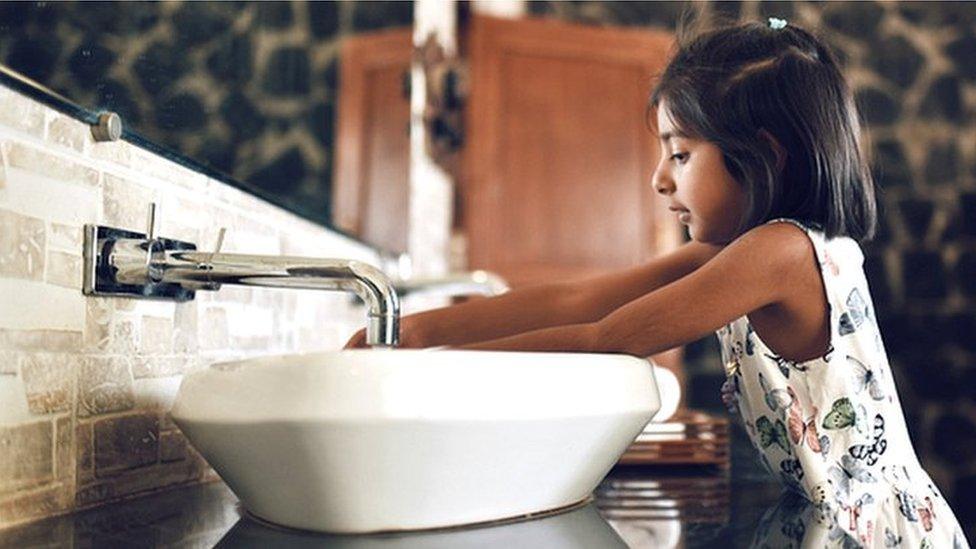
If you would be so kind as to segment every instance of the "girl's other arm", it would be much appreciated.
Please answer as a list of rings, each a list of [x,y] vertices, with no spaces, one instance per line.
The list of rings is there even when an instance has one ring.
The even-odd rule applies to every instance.
[[[446,345],[457,345],[500,338],[533,330],[562,325],[595,322],[622,305],[684,276],[698,268],[722,249],[716,246],[694,242],[689,242],[670,252],[657,257],[641,265],[608,274],[581,280],[531,286],[515,290],[499,296],[475,300],[460,304],[406,316],[401,319],[403,347],[422,347]],[[360,330],[348,343],[347,348],[364,346],[364,331]]]
[[[754,228],[727,246],[712,259],[693,272],[624,305],[597,321],[546,329],[461,347],[467,349],[607,352],[646,357],[697,340],[731,321],[759,308],[784,300],[791,292],[790,279],[799,268],[808,267],[812,246],[807,237],[794,227],[783,224],[771,224]]]

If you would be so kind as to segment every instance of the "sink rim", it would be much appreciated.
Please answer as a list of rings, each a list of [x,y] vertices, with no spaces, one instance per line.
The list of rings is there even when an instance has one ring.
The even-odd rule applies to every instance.
[[[661,403],[653,362],[628,355],[583,353],[392,349],[388,350],[348,350],[266,356],[222,362],[184,376],[170,415],[176,420],[189,419],[214,423],[262,423],[296,421],[342,422],[532,420],[613,415],[660,409]]]

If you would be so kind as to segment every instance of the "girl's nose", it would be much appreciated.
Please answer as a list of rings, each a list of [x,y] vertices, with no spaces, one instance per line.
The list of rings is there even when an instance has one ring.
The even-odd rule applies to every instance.
[[[663,174],[658,169],[652,176],[652,187],[659,193],[663,195],[669,194],[674,191],[674,186],[670,179]]]

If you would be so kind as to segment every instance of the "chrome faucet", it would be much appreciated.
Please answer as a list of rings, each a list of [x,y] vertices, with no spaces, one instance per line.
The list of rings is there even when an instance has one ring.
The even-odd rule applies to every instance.
[[[184,301],[193,299],[197,290],[218,290],[222,284],[282,288],[330,290],[354,293],[366,303],[368,310],[366,341],[369,346],[396,346],[399,342],[399,300],[392,282],[380,269],[356,260],[344,259],[327,259],[218,253],[224,236],[222,229],[214,252],[199,252],[194,244],[155,236],[155,208],[152,204],[147,234],[93,225],[85,225],[84,272],[84,293],[88,295],[111,295]]]

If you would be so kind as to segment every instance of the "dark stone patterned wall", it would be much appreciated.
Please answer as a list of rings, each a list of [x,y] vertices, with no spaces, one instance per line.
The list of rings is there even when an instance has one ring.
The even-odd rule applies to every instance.
[[[284,199],[291,209],[324,223],[330,223],[333,132],[337,102],[339,38],[352,33],[412,25],[413,2],[304,1],[258,2],[200,2],[177,0],[165,2],[0,2],[0,61],[86,108],[114,110],[121,115],[125,124],[144,136],[243,181],[251,182]]]
[[[881,231],[877,240],[865,246],[865,267],[885,342],[918,456],[951,501],[970,538],[976,540],[976,2],[751,2],[713,2],[700,6],[744,20],[763,20],[772,15],[822,32],[841,57],[845,72],[855,89],[872,152],[882,208]],[[672,29],[684,2],[532,2],[531,11],[538,16],[551,16],[577,22]],[[709,337],[687,348],[692,377],[690,399],[692,406],[720,410],[719,388],[723,380],[716,337]]]

